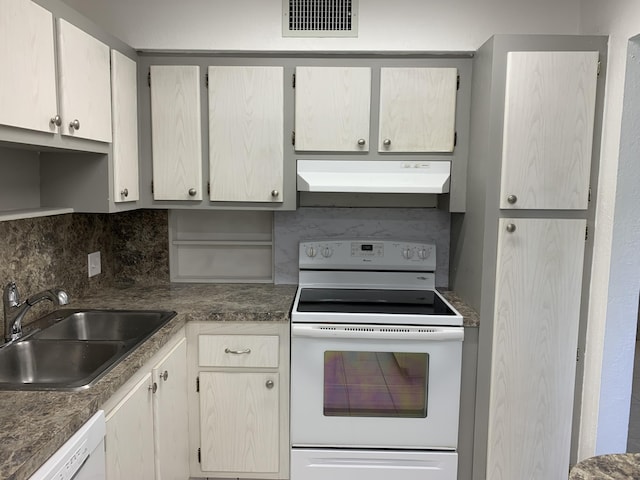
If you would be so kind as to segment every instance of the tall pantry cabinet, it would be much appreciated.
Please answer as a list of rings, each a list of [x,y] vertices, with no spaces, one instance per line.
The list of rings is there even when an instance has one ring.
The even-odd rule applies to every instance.
[[[593,223],[595,186],[597,177],[598,135],[604,76],[601,72],[606,59],[606,39],[602,37],[501,35],[493,37],[480,48],[474,61],[470,150],[474,157],[469,161],[467,213],[452,217],[452,286],[480,312],[478,375],[473,480],[566,479],[571,461],[574,406],[576,379],[580,377],[576,354],[584,322],[592,244],[586,226]]]

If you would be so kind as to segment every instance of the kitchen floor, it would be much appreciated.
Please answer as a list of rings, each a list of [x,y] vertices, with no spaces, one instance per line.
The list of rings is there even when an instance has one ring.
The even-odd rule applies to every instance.
[[[627,452],[632,453],[640,453],[640,341],[636,340],[634,367],[631,406],[628,437]]]

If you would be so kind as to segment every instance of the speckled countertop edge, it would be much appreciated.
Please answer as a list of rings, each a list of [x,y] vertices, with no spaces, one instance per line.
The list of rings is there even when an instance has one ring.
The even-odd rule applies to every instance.
[[[89,389],[77,392],[34,392],[0,391],[0,478],[10,480],[26,480],[142,366],[189,321],[256,321],[289,322],[290,311],[297,287],[293,285],[247,284],[173,284],[150,287],[109,288],[70,303],[69,308],[99,308],[173,310],[177,312],[176,316]],[[478,327],[479,316],[452,291],[442,291],[443,296],[463,315],[465,327]]]
[[[480,318],[477,312],[460,298],[459,295],[452,291],[448,290],[438,290],[442,295],[463,317],[463,327],[479,327],[480,322]]]
[[[636,453],[626,453],[622,454],[611,454],[592,457],[584,460],[575,465],[571,470],[569,480],[618,480],[635,479],[640,478],[640,454]]]

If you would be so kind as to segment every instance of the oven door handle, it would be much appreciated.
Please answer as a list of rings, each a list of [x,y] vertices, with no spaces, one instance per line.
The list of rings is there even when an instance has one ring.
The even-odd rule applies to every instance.
[[[394,326],[340,325],[314,324],[292,324],[291,337],[324,338],[365,339],[443,341],[464,341],[464,327],[440,327]]]

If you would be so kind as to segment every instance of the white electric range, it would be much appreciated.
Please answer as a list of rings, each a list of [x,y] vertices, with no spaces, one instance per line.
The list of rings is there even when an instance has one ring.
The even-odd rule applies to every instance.
[[[299,252],[300,280],[292,311],[291,408],[291,480],[388,480],[455,480],[457,476],[457,446],[463,330],[462,317],[435,288],[436,249],[434,245],[413,242],[358,239],[301,242]]]

